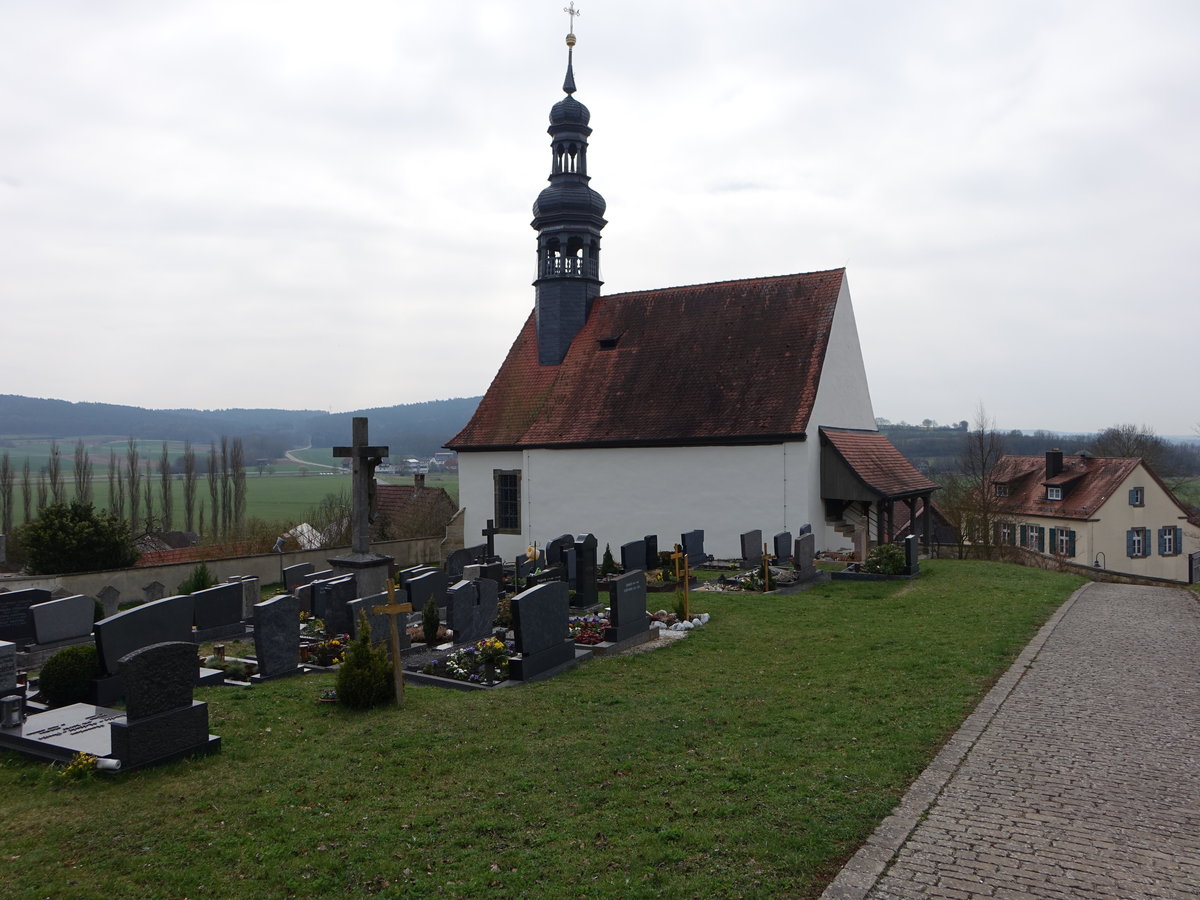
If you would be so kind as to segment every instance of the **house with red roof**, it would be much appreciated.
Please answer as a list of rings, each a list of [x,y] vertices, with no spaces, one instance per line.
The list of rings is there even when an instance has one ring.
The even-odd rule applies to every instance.
[[[1068,457],[1056,448],[1041,456],[1002,456],[993,472],[990,487],[998,501],[999,513],[995,538],[999,545],[1017,546],[1067,561],[1128,574],[1187,582],[1191,581],[1191,555],[1200,549],[1200,527],[1188,518],[1188,511],[1142,458],[1098,458],[1086,453]]]
[[[570,49],[564,94],[550,111],[551,175],[533,208],[537,245],[535,304],[470,422],[446,446],[458,453],[466,535],[472,536],[494,521],[497,552],[508,558],[560,534],[594,533],[602,546],[660,534],[660,546],[671,546],[683,532],[704,528],[707,553],[738,557],[740,533],[757,528],[769,534],[812,526],[818,549],[865,549],[869,540],[885,538],[895,505],[927,498],[937,486],[915,470],[876,429],[846,272],[838,269],[606,295],[601,294],[600,245],[606,202],[589,184],[587,157],[590,113],[576,98]]]

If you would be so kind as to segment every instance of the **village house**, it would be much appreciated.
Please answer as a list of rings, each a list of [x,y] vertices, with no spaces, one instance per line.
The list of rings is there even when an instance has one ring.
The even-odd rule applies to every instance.
[[[739,556],[739,534],[757,528],[768,534],[812,527],[819,549],[865,550],[870,539],[886,535],[894,506],[928,499],[936,485],[917,472],[876,429],[846,272],[839,269],[607,295],[601,294],[600,247],[606,203],[589,184],[587,157],[590,113],[573,95],[576,90],[570,49],[563,98],[550,111],[552,174],[533,207],[537,252],[536,303],[469,424],[445,446],[457,451],[466,535],[479,534],[490,518],[496,524],[496,550],[509,559],[533,542],[586,529],[612,545],[657,533],[668,548],[683,532],[704,528],[707,552],[720,556]]]
[[[1192,555],[1200,549],[1200,526],[1188,518],[1188,511],[1144,460],[1137,458],[1105,458],[1083,453],[1068,458],[1057,448],[1041,456],[1003,456],[993,472],[990,488],[998,504],[995,542],[1077,563],[1127,574],[1186,582],[1192,580]]]

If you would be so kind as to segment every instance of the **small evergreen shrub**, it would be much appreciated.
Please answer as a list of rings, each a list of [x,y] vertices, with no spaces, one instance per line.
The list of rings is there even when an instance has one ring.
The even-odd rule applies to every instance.
[[[98,654],[94,644],[82,644],[59,650],[44,663],[40,673],[39,685],[44,702],[54,707],[83,702],[87,699],[90,682],[100,675]]]
[[[364,614],[360,618],[359,636],[349,645],[336,677],[336,694],[339,703],[353,709],[366,709],[391,702],[395,695],[392,665],[385,649],[371,647],[370,627]]]
[[[894,544],[881,544],[872,549],[862,567],[863,572],[892,576],[904,574],[906,570],[906,564],[904,552],[900,547]]]
[[[180,584],[178,590],[178,594],[191,594],[215,586],[217,581],[205,564],[201,561],[192,571],[188,578]]]
[[[440,622],[439,618],[438,607],[435,601],[431,596],[422,611],[422,627],[425,644],[431,647],[436,644]]]
[[[606,544],[606,548],[602,558],[601,571],[602,575],[608,575],[617,573],[618,569],[612,554],[610,544]]]

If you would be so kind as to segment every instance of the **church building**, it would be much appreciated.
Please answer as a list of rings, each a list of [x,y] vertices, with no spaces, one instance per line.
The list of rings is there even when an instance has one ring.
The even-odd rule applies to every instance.
[[[446,445],[459,454],[460,496],[468,542],[494,519],[497,552],[507,558],[564,533],[594,532],[602,548],[658,534],[661,547],[671,547],[687,531],[704,529],[706,552],[719,557],[738,557],[740,533],[760,528],[765,535],[811,526],[819,549],[864,551],[869,540],[890,536],[894,504],[926,501],[937,486],[916,471],[876,428],[845,269],[840,269],[608,295],[602,294],[600,254],[606,202],[590,185],[587,158],[590,112],[574,97],[573,35],[568,35],[568,63],[563,97],[549,112],[552,158],[549,182],[532,207],[538,260],[534,308],[468,425]]]

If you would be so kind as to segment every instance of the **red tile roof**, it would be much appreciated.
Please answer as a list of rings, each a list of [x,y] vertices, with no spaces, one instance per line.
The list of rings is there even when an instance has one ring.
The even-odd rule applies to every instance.
[[[1142,462],[1140,458],[1118,458],[1079,456],[1064,456],[1062,472],[1047,478],[1045,456],[1003,456],[993,471],[991,490],[998,483],[1008,484],[1008,496],[999,501],[1004,513],[1076,519],[1094,519],[1101,505],[1109,499]],[[1057,502],[1046,499],[1046,485],[1063,487],[1063,499]]]
[[[922,474],[894,447],[886,436],[878,432],[821,428],[821,435],[836,451],[863,483],[881,496],[894,498],[936,490],[938,485]]]
[[[458,508],[445,490],[439,487],[422,487],[418,489],[413,485],[381,485],[376,486],[377,516],[372,531],[377,539],[400,539],[414,537],[424,537],[442,533]]]
[[[540,366],[537,361],[536,314],[531,314],[467,427],[445,445],[458,451],[536,447],[663,445],[739,443],[800,437],[807,430],[845,269],[826,271],[602,296],[596,299],[591,314],[560,366]]]

